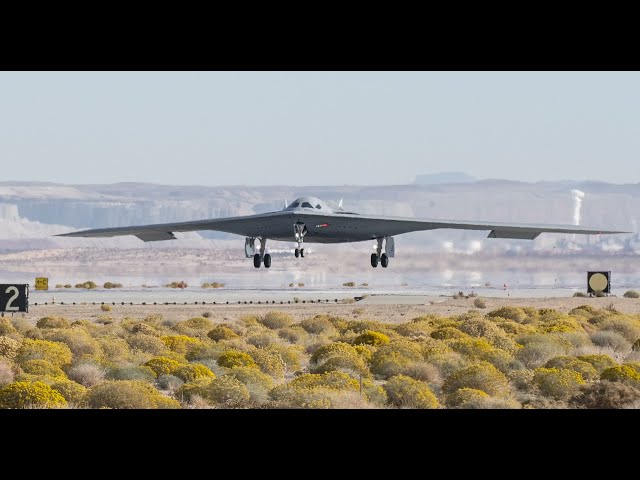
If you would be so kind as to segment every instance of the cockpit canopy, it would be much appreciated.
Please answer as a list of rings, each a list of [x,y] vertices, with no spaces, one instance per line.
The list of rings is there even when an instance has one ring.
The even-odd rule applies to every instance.
[[[317,212],[332,212],[333,210],[323,201],[316,197],[305,196],[297,199],[290,203],[285,209],[286,210],[312,209]]]

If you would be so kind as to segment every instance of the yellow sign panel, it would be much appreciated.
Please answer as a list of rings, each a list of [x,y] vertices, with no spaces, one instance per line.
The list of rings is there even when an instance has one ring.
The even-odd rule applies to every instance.
[[[42,277],[37,277],[35,283],[36,290],[48,290],[48,278]]]

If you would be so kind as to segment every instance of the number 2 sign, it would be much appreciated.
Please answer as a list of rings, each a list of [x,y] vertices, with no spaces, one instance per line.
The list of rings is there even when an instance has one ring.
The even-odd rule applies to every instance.
[[[28,312],[28,306],[29,284],[17,284],[13,285],[9,284],[0,284],[0,312]]]

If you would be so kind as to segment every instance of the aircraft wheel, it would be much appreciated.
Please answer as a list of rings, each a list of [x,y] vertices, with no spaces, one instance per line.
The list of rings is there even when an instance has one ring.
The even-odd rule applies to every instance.
[[[377,267],[379,258],[378,257],[376,253],[372,253],[371,256],[371,266],[375,268]]]
[[[301,248],[300,251],[300,255],[303,259],[305,254],[304,248]]]
[[[270,268],[271,264],[271,258],[270,254],[265,254],[264,257],[263,261],[265,269],[266,268]]]
[[[300,250],[297,248],[296,247],[294,254],[295,252],[295,256],[297,259],[300,255]]]
[[[389,256],[388,258],[387,254],[382,254],[380,258],[380,263],[383,268],[387,268],[387,267],[389,263]]]
[[[260,268],[261,260],[260,255],[258,254],[254,254],[253,261],[255,269],[256,268]]]

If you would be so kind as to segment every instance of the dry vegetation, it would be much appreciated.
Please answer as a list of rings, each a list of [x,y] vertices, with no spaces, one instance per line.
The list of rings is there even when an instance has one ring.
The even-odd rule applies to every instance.
[[[288,313],[276,311],[222,321],[201,316],[175,322],[154,314],[144,319],[128,318],[108,322],[98,319],[70,321],[59,317],[42,317],[34,324],[21,318],[0,318],[0,408],[482,408],[640,408],[640,314],[621,314],[612,306],[599,309],[584,304],[566,313],[547,308],[505,306],[485,313],[474,309],[460,316],[427,315],[392,324],[365,318],[356,319],[325,315],[297,318]]]

